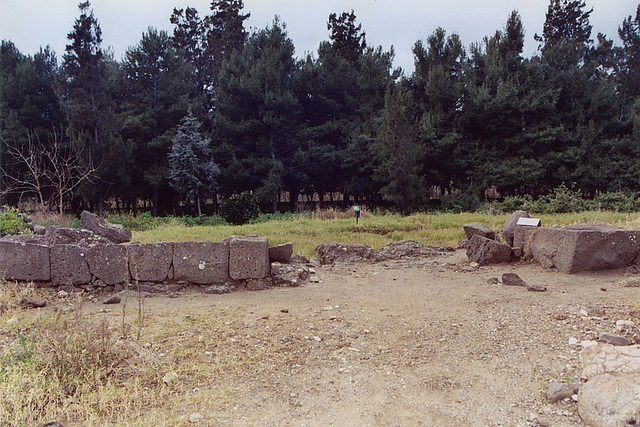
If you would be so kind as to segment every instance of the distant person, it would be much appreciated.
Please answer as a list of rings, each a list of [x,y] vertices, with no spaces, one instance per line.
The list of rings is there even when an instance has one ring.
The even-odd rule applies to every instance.
[[[360,216],[361,216],[361,210],[359,206],[357,205],[355,205],[353,209],[355,214],[356,222],[356,224],[358,224]]]

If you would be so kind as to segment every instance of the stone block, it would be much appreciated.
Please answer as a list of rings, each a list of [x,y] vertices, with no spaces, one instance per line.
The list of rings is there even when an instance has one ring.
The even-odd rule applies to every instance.
[[[127,246],[128,254],[130,276],[134,281],[153,282],[162,282],[171,278],[171,270],[173,263],[174,247],[174,243],[158,243],[156,244],[132,244]]]
[[[234,237],[229,240],[229,274],[233,280],[263,279],[269,275],[270,269],[268,239],[255,237]]]
[[[121,284],[129,281],[129,272],[127,254],[127,247],[123,245],[111,244],[101,244],[87,248],[86,255],[87,261],[91,274],[97,279],[101,281],[107,286]]]
[[[6,241],[0,241],[0,279],[22,281],[28,281],[45,282],[50,281],[51,277],[50,264],[50,248],[44,245],[21,243]]]
[[[229,280],[229,242],[208,242],[183,242],[174,244],[173,265],[174,280],[179,281],[184,281],[196,284],[203,284],[224,283]]]
[[[503,236],[506,242],[509,246],[513,246],[515,229],[517,225],[518,220],[523,217],[528,218],[529,216],[528,212],[520,210],[515,212],[508,218],[503,227]]]
[[[269,257],[271,262],[289,263],[293,254],[293,243],[285,243],[285,244],[274,246],[269,248]]]
[[[494,240],[496,236],[494,231],[488,227],[482,224],[478,223],[474,223],[470,224],[467,224],[463,226],[467,239],[471,239],[472,236],[477,234],[489,239]]]
[[[117,224],[110,224],[100,217],[87,211],[83,211],[81,215],[81,228],[89,230],[98,235],[106,238],[114,243],[125,243],[131,241],[132,236],[130,231],[126,229],[121,225]]]
[[[582,271],[593,271],[626,267],[636,259],[640,250],[640,231],[631,231],[600,223],[584,223],[573,226],[557,229],[544,228],[537,231],[532,237],[530,246],[533,258],[543,266],[547,268],[554,266],[561,272],[567,274],[576,273]]]
[[[511,247],[505,244],[478,235],[474,235],[469,241],[467,251],[467,255],[470,262],[475,262],[480,265],[486,265],[496,263],[506,263],[510,261],[511,257]]]
[[[51,278],[52,284],[56,286],[69,285],[74,286],[83,285],[91,283],[92,276],[88,266],[86,254],[87,248],[76,245],[56,245],[51,248]]]
[[[516,257],[523,257],[528,259],[532,259],[530,244],[533,234],[540,228],[530,226],[516,225],[513,230],[514,232],[513,244],[512,246],[519,249],[519,253]]]

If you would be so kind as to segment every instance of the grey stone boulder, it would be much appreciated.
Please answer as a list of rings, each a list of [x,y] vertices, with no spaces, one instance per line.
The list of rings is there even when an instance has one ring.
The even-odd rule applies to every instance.
[[[174,280],[179,281],[183,281],[195,284],[206,284],[225,283],[229,281],[229,243],[225,241],[221,242],[214,242],[207,241],[203,242],[183,242],[174,244],[173,262],[174,276]]]
[[[8,241],[0,241],[0,279],[22,281],[48,282],[51,278],[50,261],[50,248],[44,245],[14,242]]]
[[[300,265],[295,265],[276,263],[271,263],[271,274],[275,286],[286,287],[296,287],[306,282],[310,276],[310,271],[308,267]]]
[[[338,262],[350,262],[373,261],[375,257],[375,252],[369,247],[365,245],[352,245],[336,243],[323,243],[314,250],[313,257],[317,259],[321,265],[332,264]]]
[[[127,247],[123,245],[111,244],[104,244],[88,247],[86,251],[87,264],[92,275],[98,281],[107,286],[111,286],[126,283],[130,280],[127,253]]]
[[[622,377],[608,374],[604,374],[591,379],[581,387],[578,397],[578,412],[583,422],[590,426],[605,427],[619,427],[631,425],[635,425],[640,422],[640,379],[638,375]]]
[[[406,258],[425,257],[433,257],[441,254],[440,248],[436,248],[423,245],[411,240],[405,240],[407,241],[393,242],[374,253],[373,259],[377,262]]]
[[[469,244],[467,250],[467,255],[470,262],[475,262],[479,265],[486,265],[496,263],[506,263],[510,261],[511,257],[511,250],[510,246],[504,244],[475,234],[469,241]]]
[[[174,243],[157,243],[155,244],[132,244],[127,246],[130,275],[133,281],[152,282],[162,282],[172,278],[172,270],[174,250]]]
[[[543,228],[536,231],[532,236],[530,245],[533,258],[545,268],[556,267],[560,272],[568,274],[579,272],[620,268],[625,267],[635,260],[640,250],[640,231],[631,231],[601,223],[583,223],[574,226],[556,229],[550,228]]]
[[[472,224],[467,224],[463,226],[467,239],[471,239],[472,235],[479,235],[488,239],[495,240],[496,235],[494,231],[488,227],[482,224],[478,223],[470,223]]]
[[[515,212],[508,218],[503,227],[503,236],[508,246],[514,246],[514,235],[518,220],[523,217],[528,218],[530,217],[527,211],[519,210]]]
[[[76,229],[60,227],[55,227],[50,227],[50,228],[44,237],[47,244],[52,246],[57,245],[65,245],[70,244],[84,246],[88,246],[98,244],[105,244],[112,243],[111,241],[88,230],[84,229]]]
[[[293,243],[287,243],[279,245],[273,246],[269,248],[269,258],[271,262],[289,263],[293,254]]]
[[[521,280],[520,276],[515,273],[504,273],[502,276],[502,282],[504,285],[511,286],[526,286],[526,282],[522,279]]]
[[[123,227],[122,225],[114,224],[110,224],[100,217],[87,211],[83,211],[81,215],[81,228],[89,230],[100,236],[104,237],[114,243],[125,243],[131,241],[131,232]]]
[[[268,276],[270,271],[270,265],[268,239],[256,237],[233,237],[228,239],[229,245],[229,275],[234,280],[262,279]]]
[[[86,253],[88,249],[77,245],[56,245],[51,248],[50,260],[51,258],[51,281],[53,285],[58,286],[69,285],[74,286],[83,285],[91,283],[92,277],[87,261]]]

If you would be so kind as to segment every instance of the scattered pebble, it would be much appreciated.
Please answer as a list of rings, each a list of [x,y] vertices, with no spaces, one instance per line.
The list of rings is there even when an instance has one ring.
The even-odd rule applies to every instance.
[[[490,285],[495,285],[499,284],[499,279],[497,278],[490,278],[487,280],[487,284]]]
[[[196,413],[192,413],[189,417],[189,422],[193,423],[197,423],[201,421],[204,417],[200,414]]]
[[[526,286],[526,282],[520,278],[517,274],[513,273],[506,273],[502,275],[502,283],[507,286]]]
[[[57,297],[61,299],[67,298],[69,295],[69,293],[67,291],[61,290],[57,293]]]
[[[47,304],[45,300],[41,299],[26,297],[28,298],[23,298],[19,303],[21,307],[26,308],[41,308],[46,306]]]
[[[566,383],[553,382],[549,386],[546,392],[546,397],[548,402],[553,403],[557,402],[564,399],[571,397],[574,393],[574,387],[571,385]]]
[[[178,374],[174,372],[170,372],[170,373],[165,374],[162,379],[163,383],[167,384],[167,385],[173,382],[179,378]]]
[[[280,309],[280,312],[283,313],[289,313],[289,310],[287,309]],[[268,316],[265,317],[268,319]]]
[[[527,291],[538,292],[546,292],[547,290],[547,288],[545,286],[537,284],[525,284]]]
[[[9,325],[10,325],[14,324],[18,322],[18,319],[16,318],[12,318],[8,320],[7,320],[6,324]]]
[[[569,338],[569,345],[572,346],[577,346],[579,344],[579,340],[573,337]]]
[[[617,321],[616,322],[616,326],[619,327],[634,327],[635,325],[636,324],[632,321],[626,320],[619,320]]]

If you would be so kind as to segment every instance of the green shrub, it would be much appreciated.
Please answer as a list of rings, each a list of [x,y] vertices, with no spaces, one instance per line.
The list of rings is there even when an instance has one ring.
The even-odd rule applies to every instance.
[[[127,215],[110,215],[107,220],[112,223],[123,225],[127,230],[142,231],[150,230],[159,226],[167,224],[171,221],[169,218],[156,217],[152,216],[150,212],[147,211],[135,216],[131,214]]]
[[[230,224],[240,225],[245,224],[258,217],[260,212],[257,202],[253,194],[249,192],[244,192],[238,195],[233,195],[221,203],[219,215]]]
[[[225,219],[218,215],[210,216],[201,215],[197,217],[184,217],[180,218],[180,222],[187,226],[191,227],[196,226],[212,226],[225,225],[226,223]]]
[[[609,192],[596,194],[594,201],[598,209],[602,210],[618,212],[636,212],[640,211],[640,204],[639,195],[636,193],[627,194],[620,192]]]
[[[0,232],[11,234],[16,234],[21,232],[25,232],[29,230],[27,222],[23,218],[17,208],[7,206],[3,206],[3,208],[0,214]]]

